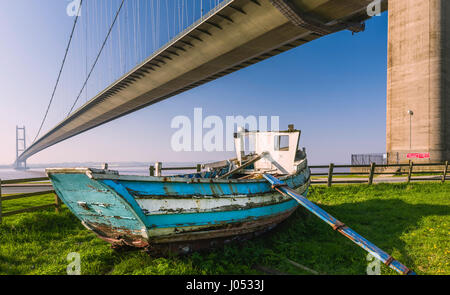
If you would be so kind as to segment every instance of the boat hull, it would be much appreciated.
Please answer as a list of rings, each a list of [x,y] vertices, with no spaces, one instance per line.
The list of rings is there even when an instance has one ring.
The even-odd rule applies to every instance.
[[[89,169],[48,169],[47,172],[59,197],[87,228],[96,233],[99,237],[117,247],[127,247],[144,248],[153,253],[165,253],[169,252],[186,253],[204,248],[214,247],[228,242],[246,240],[271,229],[291,215],[299,205],[296,201],[273,191],[268,183],[263,179],[243,180],[222,180],[197,178],[193,175],[184,177],[164,177],[120,176],[109,171]],[[297,173],[285,177],[286,183],[306,196],[309,184],[310,173],[305,161],[298,168]]]

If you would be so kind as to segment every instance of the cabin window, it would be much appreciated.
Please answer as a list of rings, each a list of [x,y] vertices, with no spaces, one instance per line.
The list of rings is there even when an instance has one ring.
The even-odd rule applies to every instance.
[[[289,149],[289,136],[287,135],[278,135],[276,136],[275,137],[275,151],[288,151]]]

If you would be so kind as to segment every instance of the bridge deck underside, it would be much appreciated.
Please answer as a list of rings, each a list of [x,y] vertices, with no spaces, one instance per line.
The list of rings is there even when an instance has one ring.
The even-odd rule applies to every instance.
[[[213,14],[194,25],[131,71],[77,110],[33,144],[18,159],[24,160],[36,153],[59,142],[127,114],[251,65],[321,37],[323,35],[294,24],[268,0],[229,0]],[[364,8],[372,1],[364,0],[293,0],[294,6],[304,9],[311,15],[316,14],[322,21],[329,22],[351,17],[359,21],[368,18]]]

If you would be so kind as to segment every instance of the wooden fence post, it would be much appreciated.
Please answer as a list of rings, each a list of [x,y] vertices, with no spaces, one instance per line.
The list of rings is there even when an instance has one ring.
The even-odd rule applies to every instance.
[[[332,185],[333,172],[334,168],[334,164],[332,163],[330,163],[329,168],[328,178],[328,182],[327,183],[328,187],[331,187]]]
[[[151,165],[149,169],[150,176],[155,176],[155,166]]]
[[[155,176],[159,176],[157,177],[161,176],[162,168],[162,163],[160,162],[156,162],[155,165]]]
[[[55,193],[55,211],[56,213],[60,213],[61,211],[61,201],[55,191],[54,195]]]
[[[2,222],[2,195],[1,186],[2,182],[0,178],[0,225]]]
[[[444,184],[446,180],[446,176],[448,171],[448,161],[445,161],[445,165],[442,179],[442,181]]]
[[[408,174],[407,183],[410,183],[412,174],[413,167],[413,163],[410,159],[409,163],[409,167]]]
[[[370,173],[369,177],[368,184],[371,185],[373,184],[373,180],[376,166],[377,165],[373,162],[372,161],[370,168]]]
[[[197,170],[197,172],[201,172],[201,167],[202,165],[201,164],[197,164],[196,168]]]

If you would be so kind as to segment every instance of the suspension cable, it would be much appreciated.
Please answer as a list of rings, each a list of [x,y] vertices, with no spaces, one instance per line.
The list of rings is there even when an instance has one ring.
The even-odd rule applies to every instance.
[[[79,99],[82,93],[85,88],[90,77],[98,61],[101,54],[110,35],[115,23],[116,23],[118,16],[123,6],[125,0],[122,0],[122,1],[116,13],[113,21],[105,38],[98,54],[85,81],[77,97],[68,114],[67,115],[68,118]]]
[[[44,116],[39,129],[32,143],[32,144],[35,142],[39,135],[41,131],[48,114],[49,110],[54,98],[60,79],[65,63],[69,50],[74,33],[78,20],[83,1],[84,0],[80,0],[80,5],[79,5],[71,32],[67,47],[66,48],[65,53],[59,72],[53,91],[47,108]]]

